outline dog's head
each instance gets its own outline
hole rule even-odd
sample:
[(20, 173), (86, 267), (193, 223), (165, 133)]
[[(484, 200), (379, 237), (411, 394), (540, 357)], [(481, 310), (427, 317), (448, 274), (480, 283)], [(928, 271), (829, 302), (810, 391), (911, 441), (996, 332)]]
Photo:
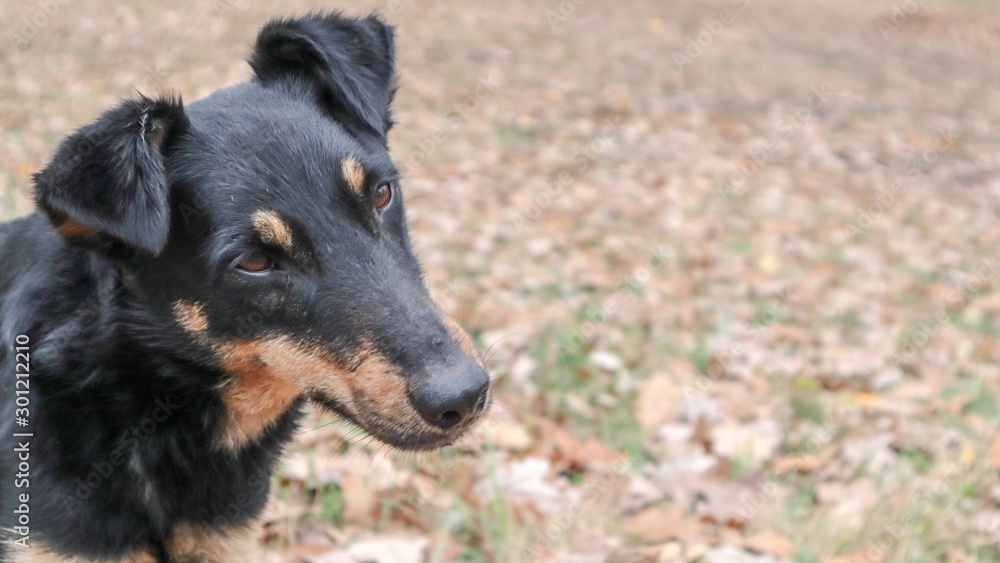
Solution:
[(126, 274), (128, 288), (175, 325), (194, 346), (205, 347), (226, 376), (219, 390), (226, 410), (219, 443), (235, 448), (252, 441), (301, 397), (308, 397), (353, 421), (380, 440), (405, 449), (427, 449), (450, 443), (479, 418), (488, 404), (488, 381), (480, 355), (467, 334), (430, 299), (409, 241), (398, 174), (386, 150), (394, 76), (393, 30), (376, 18), (353, 19), (331, 14), (270, 23), (261, 32), (250, 60), (255, 76), (251, 81), (219, 91), (187, 107), (171, 99), (127, 101), (62, 142), (50, 165), (36, 176), (36, 201), (67, 242), (115, 261)]

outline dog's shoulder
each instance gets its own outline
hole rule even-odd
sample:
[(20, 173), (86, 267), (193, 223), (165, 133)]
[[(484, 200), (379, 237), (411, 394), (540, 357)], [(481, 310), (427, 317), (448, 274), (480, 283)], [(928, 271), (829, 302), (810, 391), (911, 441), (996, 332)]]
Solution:
[(0, 224), (0, 265), (0, 280), (16, 277), (21, 271), (18, 267), (24, 267), (32, 264), (37, 265), (48, 259), (54, 258), (59, 252), (71, 251), (61, 243), (61, 239), (45, 216), (39, 213), (33, 214)]
[[(71, 293), (57, 291), (63, 287), (77, 283), (75, 272), (81, 273), (87, 261), (87, 254), (66, 245), (47, 219), (39, 213), (31, 215), (0, 225), (0, 320), (8, 324), (17, 318), (24, 318), (24, 312), (16, 313), (10, 307), (31, 308), (47, 304), (48, 298), (58, 295), (64, 301)], [(9, 326), (0, 328), (13, 329)], [(45, 296), (39, 295), (40, 290)]]

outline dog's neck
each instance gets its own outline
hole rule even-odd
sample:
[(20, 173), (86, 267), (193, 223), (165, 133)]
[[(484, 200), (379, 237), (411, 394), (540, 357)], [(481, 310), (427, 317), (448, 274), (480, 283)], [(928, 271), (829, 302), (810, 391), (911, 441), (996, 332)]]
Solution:
[[(45, 281), (46, 286), (77, 297), (73, 303), (57, 310), (32, 332), (31, 349), (33, 409), (31, 431), (51, 446), (32, 449), (33, 468), (39, 468), (31, 491), (32, 507), (47, 513), (68, 513), (75, 516), (73, 529), (49, 528), (48, 541), (55, 546), (76, 550), (78, 537), (100, 538), (109, 545), (142, 547), (152, 538), (162, 544), (170, 538), (176, 526), (202, 518), (243, 527), (262, 511), (272, 470), (297, 423), (298, 408), (291, 410), (255, 443), (237, 452), (219, 450), (214, 443), (223, 409), (216, 387), (220, 374), (203, 358), (177, 355), (176, 338), (189, 338), (168, 315), (150, 310), (148, 300), (129, 282), (130, 275), (105, 275), (117, 266), (103, 258), (73, 253), (74, 267)], [(118, 519), (127, 517), (142, 524), (126, 539), (113, 535)], [(228, 470), (206, 474), (195, 469), (205, 465)], [(34, 306), (55, 306), (42, 297)]]

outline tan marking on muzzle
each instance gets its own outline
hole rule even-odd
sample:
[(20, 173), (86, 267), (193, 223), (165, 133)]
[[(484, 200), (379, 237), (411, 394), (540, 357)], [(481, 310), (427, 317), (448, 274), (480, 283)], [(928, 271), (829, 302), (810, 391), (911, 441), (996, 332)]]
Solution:
[(220, 346), (222, 369), (234, 377), (221, 390), (222, 400), (227, 410), (218, 439), (218, 446), (234, 451), (256, 439), (290, 408), (292, 403), (303, 393), (287, 373), (265, 359), (265, 355), (273, 357), (274, 349), (280, 347), (294, 354), (278, 340), (258, 342), (245, 342)]
[(266, 210), (258, 210), (253, 214), (252, 219), (253, 227), (264, 243), (278, 246), (286, 250), (292, 249), (292, 233), (289, 227), (274, 211)]
[(478, 349), (469, 335), (454, 319), (447, 315), (442, 314), (441, 319), (449, 333), (456, 342), (458, 342), (462, 350), (469, 356), (476, 360), (480, 366), (485, 366), (482, 357)]
[(247, 525), (220, 530), (216, 530), (187, 523), (182, 523), (175, 528), (167, 546), (172, 561), (185, 562), (213, 563), (248, 562), (260, 559), (257, 547), (261, 531), (261, 522), (252, 522)]
[(365, 172), (358, 160), (353, 157), (347, 157), (342, 162), (342, 173), (350, 189), (359, 195), (364, 195), (365, 179)]
[(208, 327), (208, 320), (203, 310), (201, 303), (179, 300), (173, 304), (173, 311), (175, 319), (184, 330), (191, 333), (200, 333), (206, 331)]
[[(428, 426), (422, 426), (422, 420), (409, 401), (404, 380), (393, 365), (368, 345), (361, 346), (346, 365), (313, 345), (297, 342), (285, 335), (266, 340), (219, 345), (222, 368), (234, 377), (221, 390), (227, 413), (218, 441), (219, 447), (235, 450), (255, 440), (284, 414), (299, 396), (320, 394), (337, 402), (361, 423), (374, 414), (391, 426), (434, 431)], [(365, 405), (375, 405), (379, 412), (371, 413), (357, 408), (355, 396), (366, 398)]]
[(379, 411), (375, 414), (397, 426), (401, 425), (412, 428), (428, 428), (410, 402), (405, 382), (399, 373), (398, 368), (382, 355), (369, 343), (360, 348), (356, 361), (357, 368), (352, 372), (351, 387), (365, 399), (366, 404), (374, 407)]

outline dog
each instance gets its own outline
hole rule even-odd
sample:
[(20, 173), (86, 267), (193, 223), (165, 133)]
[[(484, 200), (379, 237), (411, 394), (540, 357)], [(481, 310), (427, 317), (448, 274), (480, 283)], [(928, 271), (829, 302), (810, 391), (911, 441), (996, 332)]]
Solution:
[(62, 141), (48, 166), (34, 176), (36, 213), (0, 226), (0, 437), (0, 498), (5, 562), (244, 562), (253, 560), (272, 470), (293, 435), (306, 401), (317, 403), (390, 446), (405, 450), (429, 450), (450, 444), (482, 418), (490, 404), (490, 382), (480, 354), (469, 335), (430, 298), (409, 239), (398, 172), (389, 156), (390, 107), (396, 88), (393, 29), (376, 16), (353, 18), (335, 12), (270, 22), (260, 31), (249, 59), (253, 78), (185, 106), (178, 97), (127, 99)]

